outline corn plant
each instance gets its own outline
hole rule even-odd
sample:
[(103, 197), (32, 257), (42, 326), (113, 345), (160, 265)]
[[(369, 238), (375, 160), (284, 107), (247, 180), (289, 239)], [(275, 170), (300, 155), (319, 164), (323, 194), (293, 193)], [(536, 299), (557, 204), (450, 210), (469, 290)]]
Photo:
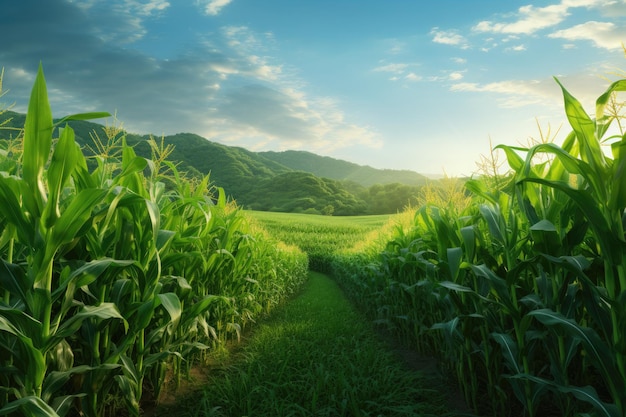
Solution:
[(123, 406), (128, 414), (138, 416), (146, 388), (157, 398), (169, 371), (177, 378), (191, 367), (200, 352), (211, 348), (252, 321), (298, 287), (305, 277), (304, 254), (285, 251), (260, 235), (250, 235), (243, 213), (226, 203), (222, 189), (216, 200), (211, 197), (208, 177), (189, 181), (165, 158), (167, 149), (155, 147), (153, 161), (139, 156), (113, 128), (105, 144), (97, 139), (94, 163), (89, 163), (76, 143), (73, 131), (68, 122), (109, 115), (100, 113), (72, 115), (54, 124), (48, 100), (44, 76), (40, 66), (31, 96), (21, 146), (10, 144), (0, 158), (0, 345), (0, 416), (19, 412), (25, 415), (63, 416), (71, 411), (92, 417), (115, 413)]
[[(0, 283), (4, 291), (4, 301), (0, 307), (0, 332), (3, 366), (9, 375), (3, 390), (7, 403), (0, 411), (5, 414), (20, 408), (26, 414), (42, 413), (49, 415), (65, 413), (78, 394), (60, 395), (59, 387), (74, 375), (82, 375), (96, 368), (73, 364), (73, 352), (67, 341), (87, 320), (102, 323), (112, 320), (128, 325), (114, 304), (107, 302), (90, 305), (72, 303), (79, 282), (94, 280), (112, 261), (100, 260), (86, 263), (76, 270), (55, 264), (55, 258), (66, 250), (92, 221), (95, 208), (104, 201), (106, 191), (98, 188), (86, 189), (67, 196), (66, 187), (72, 178), (82, 174), (84, 159), (75, 143), (72, 129), (67, 127), (63, 129), (47, 168), (55, 125), (52, 120), (41, 65), (31, 95), (24, 131), (21, 172), (0, 175), (1, 222), (3, 226), (2, 245), (7, 256), (2, 261)], [(64, 120), (104, 117), (109, 114), (93, 113), (72, 116)], [(22, 259), (15, 259), (16, 249)]]
[[(415, 338), (411, 345), (440, 357), (443, 368), (455, 373), (470, 405), (482, 414), (535, 416), (543, 414), (617, 416), (625, 415), (624, 333), (626, 292), (624, 218), (626, 199), (624, 174), (626, 141), (624, 133), (608, 136), (610, 122), (620, 116), (614, 111), (605, 112), (615, 93), (626, 89), (626, 80), (614, 82), (597, 100), (595, 120), (586, 114), (578, 101), (562, 86), (566, 114), (573, 130), (560, 147), (547, 141), (527, 147), (501, 146), (513, 171), (512, 176), (471, 179), (465, 185), (474, 202), (463, 210), (453, 211), (442, 201), (418, 208), (412, 227), (399, 228), (378, 261), (366, 260), (373, 267), (362, 278), (360, 286), (351, 285), (375, 311), (377, 320), (387, 323), (403, 338)], [(340, 281), (359, 281), (357, 268), (336, 267), (337, 273), (357, 274), (349, 278), (340, 275)], [(611, 143), (612, 159), (601, 150), (604, 143)]]
[[(577, 387), (564, 383), (563, 378), (550, 380), (527, 376), (533, 381), (592, 404), (600, 415), (623, 415), (626, 411), (626, 361), (623, 330), (626, 319), (626, 310), (623, 303), (626, 292), (626, 259), (623, 214), (626, 207), (626, 181), (622, 175), (626, 162), (626, 136), (604, 137), (614, 117), (605, 115), (605, 109), (613, 93), (626, 90), (626, 80), (619, 80), (611, 85), (597, 100), (595, 120), (586, 113), (581, 105), (561, 84), (567, 117), (573, 130), (561, 147), (551, 144), (541, 144), (526, 150), (525, 160), (518, 156), (513, 148), (505, 148), (511, 165), (516, 171), (516, 181), (523, 190), (538, 186), (548, 188), (572, 201), (577, 210), (572, 229), (575, 235), (580, 236), (585, 228), (590, 229), (592, 242), (590, 252), (602, 260), (601, 276), (588, 277), (584, 272), (584, 263), (571, 258), (569, 252), (551, 261), (556, 265), (575, 265), (585, 311), (583, 317), (571, 317), (565, 310), (550, 306), (531, 312), (531, 316), (547, 327), (553, 337), (565, 335), (581, 344), (586, 359), (597, 371), (613, 403), (604, 403), (592, 385)], [(549, 154), (555, 159), (544, 175), (533, 165), (533, 158), (539, 154)], [(601, 147), (604, 142), (610, 142), (614, 158), (606, 156)], [(525, 192), (529, 197), (529, 204), (534, 210), (539, 205), (531, 192)], [(562, 348), (558, 356), (561, 362), (567, 363), (569, 353)], [(557, 227), (552, 226), (557, 238), (563, 235)]]

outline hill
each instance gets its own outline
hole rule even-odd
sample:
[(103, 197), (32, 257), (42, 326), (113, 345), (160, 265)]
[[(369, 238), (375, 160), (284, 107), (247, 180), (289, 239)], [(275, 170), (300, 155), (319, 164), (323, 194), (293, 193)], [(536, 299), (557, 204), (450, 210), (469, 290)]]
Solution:
[[(418, 191), (418, 186), (427, 182), (427, 178), (413, 171), (381, 170), (303, 151), (267, 152), (253, 152), (240, 147), (228, 146), (210, 141), (194, 133), (180, 133), (163, 137), (164, 146), (174, 146), (169, 159), (179, 164), (179, 169), (195, 175), (209, 175), (212, 183), (222, 188), (242, 206), (262, 210), (321, 213), (343, 215), (372, 214), (386, 214), (401, 210)], [(94, 143), (95, 136), (106, 144), (107, 140), (107, 127), (100, 124), (86, 121), (70, 121), (70, 125), (75, 131), (77, 141), (87, 154), (98, 148)], [(12, 128), (24, 126), (25, 115), (12, 112), (0, 113), (0, 124), (10, 119), (0, 130), (0, 140), (15, 137), (19, 132)], [(126, 134), (127, 143), (134, 146), (138, 155), (150, 158), (151, 150), (148, 144), (149, 135)]]
[(318, 176), (343, 181), (350, 181), (361, 185), (367, 187), (377, 184), (385, 184), (398, 183), (406, 185), (423, 185), (429, 181), (428, 177), (409, 170), (378, 169), (368, 166), (364, 166), (349, 162), (315, 154), (307, 151), (290, 151), (277, 152), (273, 151), (259, 152), (259, 155), (293, 169), (308, 172)]

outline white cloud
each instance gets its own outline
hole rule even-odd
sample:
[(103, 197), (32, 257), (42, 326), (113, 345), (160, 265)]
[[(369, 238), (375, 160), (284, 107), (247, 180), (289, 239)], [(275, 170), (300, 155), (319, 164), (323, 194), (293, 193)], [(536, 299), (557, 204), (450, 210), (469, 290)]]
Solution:
[(530, 105), (535, 105), (545, 103), (547, 99), (555, 104), (558, 103), (557, 89), (553, 81), (550, 83), (546, 80), (542, 82), (537, 80), (508, 80), (484, 84), (464, 82), (453, 84), (449, 89), (454, 92), (467, 92), (494, 93), (501, 97), (497, 100), (502, 108), (515, 108)]
[(390, 81), (406, 81), (415, 82), (420, 81), (424, 78), (413, 71), (410, 71), (411, 68), (419, 66), (419, 64), (413, 63), (385, 63), (373, 69), (374, 72), (382, 72), (391, 74)]
[(419, 81), (423, 78), (422, 77), (412, 72), (405, 76), (405, 79), (409, 81)]
[(518, 20), (510, 23), (503, 23), (488, 21), (481, 21), (472, 29), (477, 32), (499, 33), (512, 34), (531, 34), (539, 30), (554, 26), (562, 22), (568, 15), (567, 11), (568, 7), (562, 4), (557, 4), (544, 7), (535, 7), (531, 5), (522, 6), (518, 10)]
[(148, 16), (158, 13), (162, 12), (170, 7), (170, 3), (165, 0), (151, 0), (144, 3), (134, 0), (127, 0), (127, 5), (133, 8), (138, 11), (141, 15)]
[(281, 149), (307, 149), (315, 151), (329, 151), (355, 145), (374, 147), (381, 147), (381, 141), (377, 133), (367, 127), (357, 125), (347, 121), (345, 115), (333, 99), (308, 97), (302, 90), (286, 88), (270, 87), (254, 84), (230, 90), (224, 97), (219, 99), (214, 107), (205, 133), (207, 137), (257, 150), (266, 149), (270, 146)]
[(389, 64), (384, 65), (374, 68), (374, 70), (372, 71), (379, 72), (388, 72), (396, 74), (402, 74), (406, 69), (408, 65), (409, 64), (399, 63), (391, 63)]
[(467, 59), (458, 57), (454, 57), (456, 58), (452, 58), (452, 61), (458, 64), (465, 64), (467, 63)]
[(232, 0), (198, 0), (198, 4), (203, 8), (205, 14), (215, 16), (219, 14), (223, 8), (232, 2)]
[[(461, 82), (453, 84), (449, 89), (454, 92), (467, 92), (493, 94), (501, 108), (517, 108), (525, 106), (542, 106), (558, 114), (562, 114), (563, 98), (561, 90), (552, 77), (539, 80), (507, 80), (483, 84), (468, 82)], [(606, 88), (608, 82), (597, 75), (605, 69), (600, 67), (597, 74), (591, 74), (584, 72), (558, 77), (560, 81), (570, 93), (580, 101), (583, 106), (589, 106), (589, 111), (594, 111), (595, 100)]]
[(521, 44), (519, 45), (518, 45), (507, 48), (507, 50), (518, 52), (524, 51), (527, 49), (525, 45)]
[(466, 39), (455, 31), (451, 30), (441, 30), (437, 27), (434, 27), (430, 32), (430, 34), (433, 38), (433, 42), (443, 44), (462, 47), (460, 48), (464, 49), (470, 48)]
[(579, 40), (588, 40), (592, 42), (598, 47), (610, 50), (622, 48), (622, 42), (626, 41), (626, 29), (622, 27), (618, 27), (614, 23), (606, 22), (589, 21), (585, 23), (574, 26), (567, 29), (560, 30), (548, 35), (551, 38), (558, 38), (570, 41)]
[(456, 71), (449, 74), (449, 79), (453, 81), (457, 81), (463, 78), (464, 76), (462, 72), (460, 72)]

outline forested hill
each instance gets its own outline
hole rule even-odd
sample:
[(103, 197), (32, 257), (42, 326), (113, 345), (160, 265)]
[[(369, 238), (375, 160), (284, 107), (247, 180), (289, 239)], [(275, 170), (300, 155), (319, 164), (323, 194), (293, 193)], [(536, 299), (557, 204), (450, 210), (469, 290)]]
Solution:
[(361, 185), (367, 187), (377, 184), (385, 184), (398, 183), (408, 185), (423, 185), (430, 180), (425, 176), (409, 170), (376, 169), (369, 166), (364, 166), (349, 162), (315, 154), (307, 151), (290, 151), (277, 152), (273, 151), (259, 152), (259, 155), (293, 169), (308, 172), (318, 176), (343, 181), (352, 181)]
[[(412, 171), (382, 170), (301, 151), (271, 152), (253, 152), (240, 147), (227, 146), (210, 141), (198, 135), (189, 133), (180, 133), (174, 135), (153, 138), (158, 142), (175, 147), (168, 159), (179, 163), (179, 169), (198, 175), (210, 174), (211, 181), (215, 186), (223, 187), (228, 195), (247, 208), (263, 210), (318, 213), (345, 215), (394, 213), (413, 201), (419, 190), (419, 186), (428, 182), (427, 178)], [(88, 154), (91, 149), (97, 149), (92, 138), (97, 137), (104, 143), (108, 142), (105, 125), (85, 121), (71, 121), (71, 125), (75, 131), (78, 142)], [(0, 113), (0, 124), (9, 119), (0, 130), (0, 140), (15, 137), (19, 132), (10, 128), (24, 126), (25, 115), (12, 112)], [(146, 157), (150, 156), (149, 135), (143, 136), (127, 133), (126, 137), (128, 144), (134, 145), (137, 153)]]

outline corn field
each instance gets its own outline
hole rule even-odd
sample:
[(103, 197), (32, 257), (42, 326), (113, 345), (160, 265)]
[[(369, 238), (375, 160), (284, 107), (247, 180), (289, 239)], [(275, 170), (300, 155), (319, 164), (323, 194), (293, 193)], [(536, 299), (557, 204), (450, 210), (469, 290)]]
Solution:
[[(597, 99), (594, 118), (588, 115), (579, 102), (561, 85), (566, 115), (572, 130), (561, 146), (548, 142), (526, 147), (501, 146), (512, 172), (507, 178), (481, 177), (468, 181), (460, 198), (437, 198), (439, 204), (424, 204), (417, 211), (409, 227), (397, 227), (384, 250), (376, 258), (346, 253), (334, 260), (334, 271), (346, 291), (376, 320), (422, 353), (435, 355), (450, 374), (457, 378), (469, 405), (485, 416), (596, 416), (617, 417), (626, 415), (626, 241), (625, 237), (626, 179), (626, 139), (616, 112), (615, 94), (626, 89), (626, 79), (615, 82)], [(611, 153), (603, 151), (610, 144)]]
[(168, 373), (179, 379), (206, 353), (227, 339), (237, 338), (243, 328), (296, 290), (306, 277), (307, 259), (301, 251), (271, 242), (265, 233), (253, 229), (241, 211), (226, 201), (222, 189), (211, 190), (208, 176), (197, 181), (186, 177), (164, 158), (168, 152), (153, 141), (153, 159), (139, 158), (120, 135), (96, 139), (98, 152), (88, 160), (75, 142), (74, 132), (65, 122), (109, 116), (105, 113), (78, 114), (53, 123), (43, 71), (40, 67), (31, 95), (23, 133), (17, 139), (1, 143), (0, 162), (0, 415), (59, 416), (80, 413), (87, 416), (115, 415), (121, 408), (131, 415), (138, 415), (145, 390), (157, 398)]

